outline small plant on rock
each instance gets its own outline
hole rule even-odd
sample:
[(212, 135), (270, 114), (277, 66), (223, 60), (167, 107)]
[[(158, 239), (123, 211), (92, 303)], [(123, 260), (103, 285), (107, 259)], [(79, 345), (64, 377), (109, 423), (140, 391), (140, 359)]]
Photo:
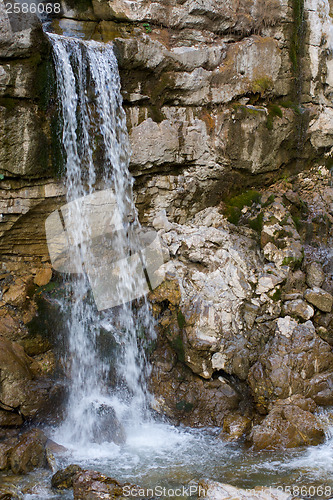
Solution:
[(152, 28), (149, 23), (144, 23), (143, 26), (145, 29), (146, 33), (150, 33), (152, 32)]

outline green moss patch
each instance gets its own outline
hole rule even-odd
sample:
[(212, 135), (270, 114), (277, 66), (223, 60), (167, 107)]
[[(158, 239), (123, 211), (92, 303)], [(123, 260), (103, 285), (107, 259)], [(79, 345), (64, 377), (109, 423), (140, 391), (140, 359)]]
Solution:
[(237, 225), (242, 214), (242, 209), (246, 206), (251, 207), (253, 203), (260, 203), (261, 196), (259, 192), (252, 190), (250, 190), (233, 197), (229, 199), (225, 202), (226, 208), (225, 212), (228, 220), (231, 224)]

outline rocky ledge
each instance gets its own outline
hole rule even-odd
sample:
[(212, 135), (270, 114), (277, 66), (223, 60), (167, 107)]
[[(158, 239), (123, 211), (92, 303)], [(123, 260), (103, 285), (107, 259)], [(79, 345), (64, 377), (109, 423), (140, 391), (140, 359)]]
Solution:
[[(300, 174), (289, 181), (283, 181), (261, 193), (252, 191), (232, 199), (220, 206), (199, 212), (187, 225), (170, 223), (163, 212), (152, 222), (169, 252), (169, 260), (164, 266), (167, 280), (149, 295), (160, 333), (153, 359), (152, 389), (156, 396), (155, 409), (176, 421), (195, 426), (219, 426), (223, 428), (221, 438), (238, 439), (243, 436), (257, 448), (273, 449), (320, 443), (324, 438), (324, 430), (317, 416), (318, 405), (332, 405), (333, 356), (332, 349), (332, 290), (331, 257), (326, 245), (332, 241), (332, 222), (329, 214), (332, 209), (333, 192), (328, 171), (315, 169), (311, 175)], [(319, 186), (323, 195), (317, 198)]]

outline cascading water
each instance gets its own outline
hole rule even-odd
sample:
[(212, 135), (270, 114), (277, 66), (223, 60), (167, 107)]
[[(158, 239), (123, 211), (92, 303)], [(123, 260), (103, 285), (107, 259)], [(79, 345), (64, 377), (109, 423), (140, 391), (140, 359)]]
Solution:
[[(138, 334), (153, 335), (152, 320), (147, 303), (143, 298), (139, 307), (134, 308), (127, 298), (135, 284), (132, 271), (125, 258), (120, 261), (118, 280), (112, 291), (120, 305), (114, 309), (99, 314), (90, 294), (92, 280), (101, 279), (103, 255), (100, 250), (110, 251), (121, 256), (135, 252), (137, 245), (134, 229), (139, 227), (132, 195), (132, 179), (128, 170), (129, 149), (125, 115), (123, 111), (117, 62), (111, 45), (82, 41), (50, 34), (54, 57), (59, 102), (62, 116), (62, 137), (65, 159), (65, 180), (68, 204), (65, 213), (65, 226), (70, 227), (71, 261), (71, 268), (76, 273), (71, 282), (71, 296), (68, 325), (69, 340), (70, 387), (66, 418), (59, 431), (63, 441), (75, 443), (83, 447), (89, 443), (109, 440), (120, 441), (123, 437), (114, 417), (114, 408), (123, 422), (143, 419), (146, 412), (148, 395), (144, 381), (147, 371), (143, 350), (138, 347)], [(108, 386), (110, 361), (98, 351), (98, 342), (101, 330), (107, 331), (118, 344), (116, 364), (117, 378), (117, 390), (111, 395)], [(96, 240), (93, 244), (95, 224), (106, 225), (110, 218), (108, 200), (113, 193), (117, 212), (116, 222), (121, 229)], [(104, 435), (102, 430), (111, 426), (113, 435)], [(95, 210), (95, 220), (87, 212), (92, 206)], [(91, 200), (86, 209), (81, 200)], [(100, 197), (92, 198), (100, 193)]]

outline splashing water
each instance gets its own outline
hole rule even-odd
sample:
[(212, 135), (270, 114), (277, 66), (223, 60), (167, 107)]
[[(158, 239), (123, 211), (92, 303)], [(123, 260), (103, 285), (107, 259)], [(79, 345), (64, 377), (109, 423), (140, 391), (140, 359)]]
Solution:
[[(149, 395), (145, 385), (148, 369), (143, 350), (138, 344), (139, 337), (152, 338), (154, 334), (152, 318), (145, 298), (136, 309), (128, 299), (129, 292), (136, 286), (132, 271), (125, 258), (120, 262), (118, 282), (112, 284), (120, 306), (99, 314), (91, 297), (91, 276), (86, 269), (94, 269), (94, 279), (102, 278), (103, 272), (102, 263), (105, 255), (112, 251), (116, 256), (135, 252), (138, 244), (134, 231), (139, 225), (132, 195), (133, 181), (128, 169), (129, 157), (129, 143), (126, 126), (126, 119), (122, 104), (118, 68), (112, 45), (85, 41), (49, 34), (52, 45), (56, 73), (57, 91), (62, 117), (62, 138), (65, 160), (65, 180), (68, 204), (64, 224), (71, 229), (70, 237), (72, 250), (70, 268), (76, 272), (72, 280), (68, 326), (69, 335), (68, 344), (71, 381), (66, 419), (57, 433), (61, 440), (87, 448), (87, 443), (107, 441), (120, 441), (124, 436), (118, 421), (126, 422), (139, 421), (147, 417)], [(94, 200), (93, 196), (100, 189), (107, 190), (112, 188), (117, 206), (118, 222), (122, 229), (98, 239), (93, 239), (95, 223), (105, 225), (108, 220), (108, 205), (99, 207), (98, 219), (91, 220), (87, 211), (82, 208), (82, 198)], [(114, 392), (110, 395), (110, 362), (98, 346), (102, 331), (116, 342), (116, 355), (113, 360), (117, 380)], [(111, 426), (113, 436), (102, 433)]]

